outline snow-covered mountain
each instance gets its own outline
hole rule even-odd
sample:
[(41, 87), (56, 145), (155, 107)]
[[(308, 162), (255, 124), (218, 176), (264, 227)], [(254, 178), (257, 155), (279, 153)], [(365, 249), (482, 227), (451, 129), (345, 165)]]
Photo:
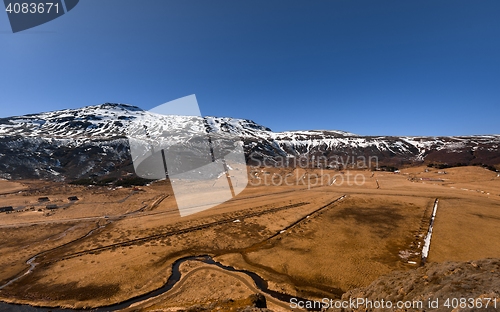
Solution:
[[(127, 127), (132, 121), (140, 119), (149, 124), (150, 136), (160, 135), (164, 128), (173, 129), (188, 130), (193, 125), (188, 120), (194, 117), (186, 116), (159, 115), (127, 104), (106, 104), (85, 107), (80, 109), (69, 109), (51, 112), (0, 119), (0, 136), (13, 136), (36, 137), (63, 139), (73, 139), (81, 141), (110, 138), (127, 135)], [(254, 132), (270, 131), (270, 129), (258, 125), (251, 121), (238, 119), (206, 117), (212, 131), (228, 131), (241, 136), (248, 135)]]
[[(148, 124), (148, 136), (153, 137), (160, 136), (166, 132), (187, 134), (201, 131), (195, 126), (201, 124), (192, 120), (199, 117), (158, 115), (130, 105), (105, 103), (101, 105), (0, 119), (0, 177), (12, 179), (25, 178), (43, 178), (61, 180), (69, 180), (92, 176), (118, 175), (133, 171), (127, 135), (127, 131), (133, 123), (140, 121)], [(204, 124), (209, 132), (214, 135), (239, 137), (243, 141), (247, 158), (249, 164), (282, 165), (284, 159), (304, 157), (311, 160), (318, 159), (343, 159), (340, 163), (346, 164), (345, 159), (363, 157), (378, 160), (378, 165), (398, 166), (426, 162), (500, 165), (500, 154), (497, 149), (500, 144), (500, 135), (457, 137), (405, 137), (383, 136), (361, 136), (342, 131), (293, 131), (276, 133), (267, 128), (249, 120), (229, 118), (204, 117)]]

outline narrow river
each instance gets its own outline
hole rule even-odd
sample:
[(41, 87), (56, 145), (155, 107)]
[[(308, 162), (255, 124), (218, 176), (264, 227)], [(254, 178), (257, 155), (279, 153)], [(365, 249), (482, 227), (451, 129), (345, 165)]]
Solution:
[(268, 289), (268, 285), (266, 281), (258, 275), (256, 273), (245, 270), (238, 270), (233, 267), (224, 265), (214, 260), (211, 256), (205, 255), (201, 256), (190, 256), (179, 259), (174, 262), (172, 268), (172, 273), (165, 285), (158, 289), (146, 294), (135, 297), (123, 302), (105, 307), (98, 308), (87, 310), (81, 310), (35, 307), (28, 305), (23, 305), (11, 304), (0, 302), (0, 312), (66, 312), (83, 311), (102, 312), (115, 311), (126, 308), (133, 304), (162, 294), (170, 290), (180, 280), (181, 276), (179, 268), (182, 263), (189, 260), (193, 260), (200, 261), (207, 264), (214, 265), (224, 270), (235, 272), (243, 273), (250, 277), (261, 291), (287, 304), (289, 304), (291, 298), (296, 298), (299, 300), (307, 300), (302, 298), (292, 296)]
[[(0, 285), (0, 290), (8, 286), (26, 275), (31, 273), (35, 268), (38, 263), (34, 261), (39, 257), (48, 253), (54, 250), (58, 249), (76, 241), (79, 240), (83, 239), (93, 234), (95, 231), (105, 227), (107, 224), (103, 225), (101, 225), (94, 229), (90, 231), (85, 235), (75, 240), (54, 248), (50, 250), (44, 251), (36, 255), (29, 259), (26, 263), (30, 266), (28, 270), (22, 274), (14, 278), (5, 284), (4, 285)], [(1, 305), (0, 307), (0, 311), (4, 311), (2, 310), (1, 309)]]

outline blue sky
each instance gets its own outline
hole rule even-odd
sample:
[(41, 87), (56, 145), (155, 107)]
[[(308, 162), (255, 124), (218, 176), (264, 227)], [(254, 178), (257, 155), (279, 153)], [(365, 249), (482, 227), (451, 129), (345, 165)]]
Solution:
[(224, 116), (251, 119), (276, 131), (303, 129), (338, 129), (365, 135), (459, 135), (500, 133), (500, 1), (417, 0), (322, 0), (193, 1), (141, 0), (82, 0), (74, 9), (58, 19), (26, 31), (12, 35), (6, 13), (0, 13), (0, 117), (114, 102), (128, 103), (147, 109), (188, 94), (196, 94), (203, 115)]

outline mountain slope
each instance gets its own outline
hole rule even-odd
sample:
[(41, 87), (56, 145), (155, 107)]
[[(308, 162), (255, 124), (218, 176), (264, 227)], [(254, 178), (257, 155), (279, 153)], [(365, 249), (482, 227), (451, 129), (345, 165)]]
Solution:
[[(164, 131), (173, 129), (184, 135), (201, 131), (192, 120), (197, 117), (158, 115), (130, 105), (105, 103), (101, 105), (0, 119), (0, 177), (11, 179), (34, 178), (69, 180), (92, 176), (117, 175), (133, 172), (132, 162), (127, 137), (127, 130), (131, 123), (140, 120), (147, 123), (150, 137), (160, 136)], [(276, 133), (265, 127), (248, 120), (228, 118), (204, 117), (204, 123), (208, 131), (215, 135), (240, 137), (244, 144), (248, 163), (255, 165), (283, 165), (285, 159), (304, 158), (309, 165), (337, 167), (356, 166), (355, 161), (361, 158), (370, 159), (370, 163), (364, 162), (364, 166), (388, 165), (395, 166), (426, 162), (499, 165), (500, 161), (499, 145), (500, 135), (449, 137), (419, 137), (363, 136), (341, 131), (292, 131)]]

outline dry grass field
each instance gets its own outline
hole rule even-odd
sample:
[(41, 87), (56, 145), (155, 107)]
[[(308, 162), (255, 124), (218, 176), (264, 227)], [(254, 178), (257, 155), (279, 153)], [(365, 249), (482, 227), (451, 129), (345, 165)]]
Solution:
[[(439, 199), (428, 263), (456, 260), (476, 260), (488, 257), (500, 258), (500, 179), (496, 173), (477, 167), (464, 167), (441, 170), (415, 166), (396, 173), (377, 171), (340, 171), (313, 169), (263, 169), (251, 176), (250, 185), (235, 198), (213, 208), (185, 217), (180, 216), (169, 184), (163, 181), (135, 188), (90, 187), (35, 181), (8, 182), (0, 180), (0, 206), (13, 206), (14, 212), (0, 214), (0, 300), (43, 306), (58, 306), (78, 308), (112, 305), (150, 292), (164, 286), (172, 272), (172, 264), (180, 258), (197, 255), (210, 255), (222, 264), (256, 273), (266, 281), (268, 289), (304, 298), (338, 298), (347, 291), (367, 286), (379, 276), (395, 271), (413, 270), (420, 265), (422, 246), (428, 227), (435, 199)], [(230, 272), (209, 264), (190, 261), (181, 264), (181, 279), (171, 290), (142, 302), (138, 302), (126, 311), (158, 311), (199, 305), (215, 307), (219, 304), (230, 310), (249, 303), (253, 294), (260, 293), (265, 296), (268, 306), (274, 310), (286, 310), (286, 305), (258, 288), (249, 276), (240, 272)], [(288, 174), (292, 183), (275, 183)], [(34, 256), (32, 271), (22, 276), (30, 267), (26, 262)], [(78, 201), (68, 201), (69, 196), (78, 196)], [(40, 202), (39, 197), (49, 197), (49, 202)], [(47, 205), (57, 205), (56, 209), (48, 209)], [(207, 191), (203, 196), (217, 196)]]
[(18, 191), (20, 191), (27, 188), (28, 187), (20, 183), (11, 182), (6, 180), (0, 179), (0, 195), (2, 195), (12, 193)]

